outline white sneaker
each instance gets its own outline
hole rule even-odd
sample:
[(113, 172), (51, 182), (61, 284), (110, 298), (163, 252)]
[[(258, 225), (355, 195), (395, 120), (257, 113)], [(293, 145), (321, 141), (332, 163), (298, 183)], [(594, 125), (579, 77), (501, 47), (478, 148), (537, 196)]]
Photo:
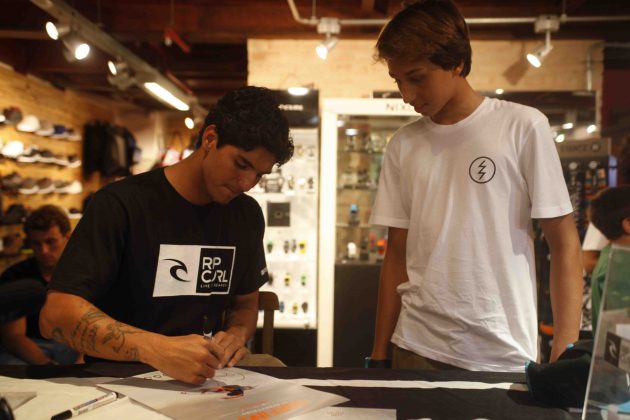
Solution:
[(83, 192), (82, 183), (77, 180), (76, 180), (72, 182), (61, 191), (59, 192), (62, 192), (70, 194), (79, 194)]
[(24, 146), (22, 142), (15, 140), (14, 141), (10, 141), (2, 147), (2, 149), (0, 153), (4, 156), (8, 158), (12, 158), (14, 159), (21, 155), (24, 151)]

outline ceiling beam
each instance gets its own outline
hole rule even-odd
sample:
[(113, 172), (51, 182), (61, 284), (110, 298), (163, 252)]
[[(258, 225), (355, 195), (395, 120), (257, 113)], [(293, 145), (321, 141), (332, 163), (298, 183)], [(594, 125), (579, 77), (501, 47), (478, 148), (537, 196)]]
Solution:
[(0, 39), (15, 39), (38, 40), (43, 40), (50, 39), (45, 31), (29, 30), (0, 30)]

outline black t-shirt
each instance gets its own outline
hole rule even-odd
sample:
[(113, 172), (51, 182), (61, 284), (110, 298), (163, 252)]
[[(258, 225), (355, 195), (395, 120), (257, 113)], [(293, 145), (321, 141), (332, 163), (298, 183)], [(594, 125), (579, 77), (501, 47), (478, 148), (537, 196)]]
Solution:
[[(47, 282), (43, 277), (35, 258), (32, 257), (13, 265), (3, 272), (0, 278), (0, 283), (30, 279), (40, 281), (45, 286), (47, 286)], [(43, 338), (39, 329), (39, 310), (35, 311), (37, 312), (26, 315), (26, 336), (32, 338)]]
[(180, 195), (167, 180), (163, 168), (130, 177), (106, 186), (95, 194), (70, 239), (53, 275), (49, 288), (83, 297), (116, 320), (147, 330), (167, 335), (181, 335), (202, 332), (204, 315), (208, 317), (216, 331), (220, 327), (222, 315), (229, 302), (229, 296), (246, 294), (256, 291), (268, 278), (262, 240), (264, 232), (264, 220), (258, 202), (243, 193), (225, 205), (214, 203), (200, 206), (191, 204)]

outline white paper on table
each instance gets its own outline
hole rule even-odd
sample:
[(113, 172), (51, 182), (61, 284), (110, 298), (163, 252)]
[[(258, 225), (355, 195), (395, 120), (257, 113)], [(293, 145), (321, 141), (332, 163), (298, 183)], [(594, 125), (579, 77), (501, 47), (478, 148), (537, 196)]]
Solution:
[(37, 396), (37, 392), (0, 392), (0, 397), (5, 399), (12, 411), (16, 410), (19, 407)]
[[(12, 412), (16, 420), (49, 420), (52, 416), (68, 409), (105, 394), (105, 392), (96, 388), (89, 378), (83, 378), (85, 385), (81, 384), (81, 378), (55, 378), (47, 380), (19, 379), (0, 376), (0, 393), (36, 393), (36, 397), (28, 401)], [(161, 414), (131, 402), (129, 398), (123, 398), (84, 414), (80, 417), (85, 420), (102, 420), (116, 418), (132, 418), (136, 420), (163, 420), (168, 418)], [(64, 379), (73, 383), (63, 383)]]
[[(200, 385), (190, 385), (173, 379), (159, 372), (152, 372), (99, 385), (100, 387), (123, 394), (136, 401), (175, 419), (196, 419), (200, 418), (227, 419), (235, 419), (259, 415), (269, 419), (283, 419), (347, 401), (347, 399), (333, 394), (318, 391), (269, 376), (237, 368), (226, 368), (218, 371), (213, 378)], [(235, 386), (242, 390), (242, 396), (228, 394), (236, 388), (229, 386)]]
[(366, 408), (344, 407), (327, 407), (305, 414), (296, 416), (291, 419), (296, 420), (316, 420), (330, 418), (352, 420), (396, 420), (396, 409), (380, 409)]

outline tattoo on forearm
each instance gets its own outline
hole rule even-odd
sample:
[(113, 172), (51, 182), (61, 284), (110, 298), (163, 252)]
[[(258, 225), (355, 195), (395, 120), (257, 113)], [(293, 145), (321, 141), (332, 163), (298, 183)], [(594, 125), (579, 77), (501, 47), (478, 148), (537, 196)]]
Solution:
[(133, 361), (138, 361), (140, 360), (138, 348), (134, 347), (130, 347), (126, 352), (126, 353), (128, 360)]
[(79, 321), (71, 334), (72, 347), (80, 351), (85, 353), (89, 351), (98, 353), (98, 349), (96, 347), (96, 337), (98, 330), (97, 322), (102, 319), (107, 318), (107, 315), (101, 311), (95, 308), (93, 308), (86, 312)]
[[(94, 307), (90, 307), (88, 311), (82, 316), (72, 332), (70, 337), (70, 341), (66, 340), (60, 328), (56, 328), (53, 332), (54, 339), (58, 333), (61, 338), (56, 340), (67, 343), (75, 349), (84, 353), (102, 353), (103, 349), (98, 346), (99, 328), (104, 327), (106, 331), (101, 334), (102, 338), (101, 345), (109, 344), (114, 352), (119, 353), (123, 351), (128, 361), (139, 361), (139, 349), (136, 347), (125, 348), (127, 334), (143, 333), (143, 331), (117, 321), (113, 321), (106, 314)], [(113, 322), (107, 322), (98, 323), (102, 320), (110, 320)]]
[(126, 334), (133, 334), (143, 332), (120, 322), (116, 321), (110, 324), (106, 327), (109, 331), (103, 339), (102, 344), (105, 344), (112, 340), (116, 340), (112, 344), (112, 349), (118, 353), (124, 347), (126, 339)]

